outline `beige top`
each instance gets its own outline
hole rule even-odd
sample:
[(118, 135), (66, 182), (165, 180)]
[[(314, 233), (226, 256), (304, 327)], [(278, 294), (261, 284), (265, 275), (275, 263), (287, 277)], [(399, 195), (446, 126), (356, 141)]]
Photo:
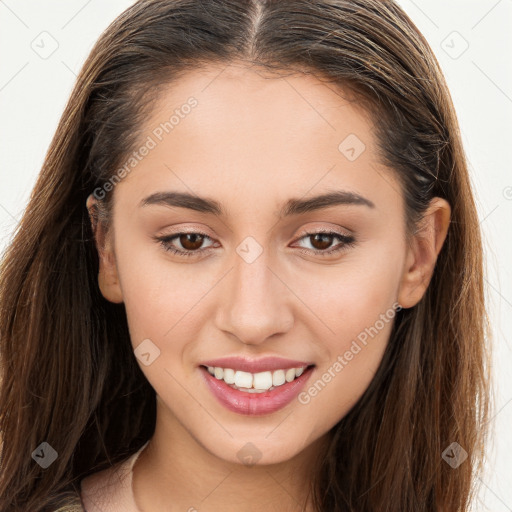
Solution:
[(135, 503), (132, 486), (132, 468), (138, 456), (150, 441), (148, 441), (135, 453), (128, 459), (122, 463), (116, 465), (88, 476), (81, 481), (81, 497), (85, 512), (140, 512)]

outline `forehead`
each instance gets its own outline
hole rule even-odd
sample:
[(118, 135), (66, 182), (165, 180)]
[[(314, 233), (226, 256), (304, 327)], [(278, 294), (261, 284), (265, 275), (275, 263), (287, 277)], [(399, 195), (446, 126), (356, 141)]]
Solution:
[(237, 64), (211, 65), (191, 70), (162, 89), (162, 93), (147, 124), (147, 129), (158, 125), (159, 121), (180, 108), (192, 97), (197, 102), (186, 124), (194, 132), (203, 135), (205, 131), (212, 129), (217, 133), (225, 133), (234, 138), (244, 138), (248, 149), (268, 142), (269, 134), (267, 129), (272, 128), (271, 139), (278, 135), (280, 140), (290, 140), (290, 134), (297, 140), (301, 134), (305, 137), (311, 136), (313, 132), (331, 133), (336, 140), (348, 127), (359, 134), (361, 138), (366, 136), (369, 128), (373, 123), (370, 114), (363, 109), (351, 92), (310, 74), (283, 72), (270, 74), (259, 69)]
[(378, 194), (383, 182), (393, 180), (378, 161), (371, 117), (349, 93), (312, 75), (286, 74), (280, 77), (238, 65), (210, 65), (192, 70), (165, 87), (143, 128), (142, 142), (152, 139), (151, 149), (123, 182), (131, 183), (139, 195), (170, 187), (189, 192), (200, 192), (222, 200), (227, 191), (261, 201), (272, 191), (283, 199), (304, 194), (313, 189), (315, 193), (342, 187), (365, 196)]

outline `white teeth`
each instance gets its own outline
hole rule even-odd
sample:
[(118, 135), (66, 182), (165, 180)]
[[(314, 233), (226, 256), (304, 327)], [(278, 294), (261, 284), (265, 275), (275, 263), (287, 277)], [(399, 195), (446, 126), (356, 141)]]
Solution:
[(227, 368), (225, 370), (224, 368), (224, 373), (223, 377), (224, 381), (228, 384), (234, 384), (235, 382), (235, 372), (233, 369)]
[(234, 384), (238, 387), (242, 387), (251, 388), (253, 384), (253, 376), (251, 373), (242, 371), (236, 371), (235, 376), (235, 380)]
[(287, 370), (286, 371), (285, 376), (285, 380), (288, 382), (290, 382), (295, 379), (296, 375), (296, 371), (295, 368), (291, 368)]
[(272, 372), (268, 371), (264, 371), (266, 372), (262, 372), (254, 374), (253, 383), (253, 388), (260, 390), (266, 390), (270, 388), (273, 384)]
[(272, 378), (272, 382), (274, 386), (278, 386), (284, 384), (285, 380), (285, 374), (284, 370), (277, 370), (273, 372)]
[(210, 374), (214, 375), (217, 379), (222, 380), (236, 389), (241, 388), (242, 391), (253, 393), (263, 392), (267, 390), (271, 390), (293, 380), (303, 374), (305, 367), (274, 370), (276, 371), (266, 371), (253, 374), (248, 372), (226, 368), (208, 366), (207, 369)]

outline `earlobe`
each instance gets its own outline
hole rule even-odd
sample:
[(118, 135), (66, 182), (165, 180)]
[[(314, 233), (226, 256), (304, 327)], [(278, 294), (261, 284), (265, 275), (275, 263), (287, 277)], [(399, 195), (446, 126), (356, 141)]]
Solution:
[(113, 248), (113, 244), (111, 231), (106, 231), (103, 223), (98, 220), (97, 199), (91, 194), (87, 199), (86, 206), (88, 211), (95, 240), (95, 244), (98, 252), (99, 261), (98, 284), (101, 292), (105, 299), (114, 303), (122, 303), (123, 299), (122, 292), (119, 281), (115, 256)]
[(438, 257), (447, 235), (450, 222), (451, 210), (449, 203), (442, 198), (434, 197), (423, 217), (417, 232), (413, 236), (407, 251), (407, 256), (397, 301), (405, 308), (410, 308), (416, 305), (422, 298), (431, 280)]
[(122, 293), (119, 282), (117, 278), (117, 274), (115, 270), (112, 271), (111, 269), (102, 264), (100, 259), (100, 267), (98, 275), (98, 284), (101, 292), (105, 299), (113, 303), (123, 303), (123, 298)]

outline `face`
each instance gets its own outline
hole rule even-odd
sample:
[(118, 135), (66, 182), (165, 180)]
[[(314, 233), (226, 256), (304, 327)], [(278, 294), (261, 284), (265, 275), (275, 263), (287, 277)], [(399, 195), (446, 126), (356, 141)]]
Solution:
[(388, 342), (397, 307), (412, 307), (422, 297), (440, 245), (434, 238), (428, 249), (406, 241), (403, 195), (397, 180), (378, 160), (371, 118), (343, 93), (311, 76), (264, 77), (250, 69), (231, 65), (223, 71), (217, 67), (192, 72), (167, 88), (146, 124), (136, 162), (114, 188), (113, 227), (101, 241), (100, 288), (107, 299), (125, 304), (132, 343), (138, 363), (158, 396), (157, 423), (179, 424), (206, 452), (228, 461), (239, 462), (247, 455), (260, 464), (289, 460), (328, 432), (354, 406), (374, 377)]

